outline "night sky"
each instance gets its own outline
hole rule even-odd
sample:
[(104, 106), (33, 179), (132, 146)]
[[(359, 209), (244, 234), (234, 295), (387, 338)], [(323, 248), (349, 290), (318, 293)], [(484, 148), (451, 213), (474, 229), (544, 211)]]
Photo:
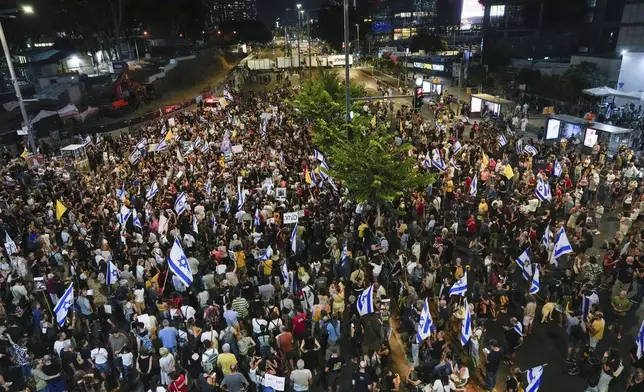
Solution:
[[(288, 8), (295, 8), (296, 4), (300, 3), (304, 9), (307, 8), (313, 8), (318, 7), (326, 1), (324, 0), (257, 0), (258, 18), (263, 22), (270, 26), (275, 26), (275, 20), (279, 18), (284, 21), (287, 16), (285, 9)], [(290, 11), (288, 17), (294, 20), (296, 17), (294, 11)]]

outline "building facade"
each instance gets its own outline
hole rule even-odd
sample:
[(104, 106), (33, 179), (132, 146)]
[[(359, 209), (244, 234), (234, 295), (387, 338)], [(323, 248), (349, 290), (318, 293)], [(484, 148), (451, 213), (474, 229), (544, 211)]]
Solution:
[(437, 0), (369, 0), (367, 10), (369, 17), (372, 21), (372, 34), (376, 41), (380, 42), (399, 41), (408, 39), (431, 27), (436, 17), (436, 6)]
[(211, 24), (215, 26), (227, 21), (257, 20), (257, 0), (211, 0), (210, 11), (211, 9)]

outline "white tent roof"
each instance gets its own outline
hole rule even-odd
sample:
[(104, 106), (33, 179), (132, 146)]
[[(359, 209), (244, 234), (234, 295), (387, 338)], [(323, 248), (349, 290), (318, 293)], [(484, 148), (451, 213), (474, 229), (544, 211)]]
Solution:
[(639, 90), (641, 91), (636, 91), (632, 92), (624, 93), (621, 97), (629, 99), (644, 101), (644, 90)]
[(604, 86), (605, 87), (600, 87), (581, 90), (583, 91), (581, 92), (587, 95), (598, 97), (615, 96), (622, 96), (624, 93), (621, 92), (615, 89), (614, 89)]

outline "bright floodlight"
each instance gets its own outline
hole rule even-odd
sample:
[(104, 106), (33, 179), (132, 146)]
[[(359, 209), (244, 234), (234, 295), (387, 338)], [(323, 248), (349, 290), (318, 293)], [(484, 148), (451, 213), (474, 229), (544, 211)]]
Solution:
[(625, 55), (627, 52), (628, 54), (628, 50), (624, 49), (626, 50), (622, 50), (621, 52), (621, 55)]
[(32, 6), (30, 5), (23, 5), (21, 8), (24, 13), (27, 14), (33, 14), (34, 12), (34, 10)]
[(302, 5), (301, 4), (297, 4), (297, 8), (298, 10), (301, 9)]

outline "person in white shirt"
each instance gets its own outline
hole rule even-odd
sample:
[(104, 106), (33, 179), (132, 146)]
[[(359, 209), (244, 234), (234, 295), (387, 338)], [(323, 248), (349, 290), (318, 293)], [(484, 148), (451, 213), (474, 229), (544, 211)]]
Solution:
[(139, 285), (135, 291), (134, 289), (134, 306), (138, 313), (141, 314), (145, 313), (145, 300), (144, 296), (145, 290), (143, 286)]
[(200, 337), (200, 340), (202, 343), (207, 340), (211, 342), (218, 342), (219, 338), (219, 334), (215, 329), (211, 330), (203, 331)]
[(62, 332), (58, 334), (58, 339), (54, 344), (54, 351), (60, 356), (61, 351), (64, 349), (66, 343), (70, 345), (71, 345), (71, 341), (69, 340), (64, 332)]
[(127, 379), (133, 364), (133, 354), (132, 354), (127, 346), (126, 345), (118, 355), (119, 359), (120, 357), (122, 362), (123, 368), (123, 376), (126, 380)]
[(104, 348), (99, 346), (90, 351), (91, 356), (92, 360), (95, 364), (96, 369), (100, 371), (104, 378), (110, 371), (110, 365), (108, 361), (108, 351)]
[(195, 308), (189, 305), (184, 305), (180, 308), (184, 318), (186, 320), (194, 319), (196, 314), (196, 312)]

